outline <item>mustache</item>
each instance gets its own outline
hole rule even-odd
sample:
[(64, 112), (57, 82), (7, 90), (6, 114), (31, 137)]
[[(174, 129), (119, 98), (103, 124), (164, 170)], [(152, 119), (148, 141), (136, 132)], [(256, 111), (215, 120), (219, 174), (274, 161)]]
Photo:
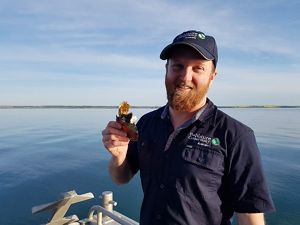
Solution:
[(179, 82), (175, 84), (175, 88), (188, 88), (193, 89), (195, 86), (193, 84), (184, 82)]

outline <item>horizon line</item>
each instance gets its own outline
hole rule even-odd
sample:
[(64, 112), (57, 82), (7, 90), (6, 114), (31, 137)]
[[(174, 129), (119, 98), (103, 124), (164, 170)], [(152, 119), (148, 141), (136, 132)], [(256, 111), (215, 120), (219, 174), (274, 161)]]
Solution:
[[(55, 109), (55, 108), (59, 109), (60, 108), (71, 109), (96, 108), (109, 109), (113, 108), (117, 108), (120, 106), (114, 105), (0, 105), (0, 109), (40, 109), (48, 109)], [(300, 105), (219, 105), (221, 106), (216, 106), (219, 108), (300, 108)], [(131, 108), (158, 108), (162, 106), (144, 106), (140, 105), (142, 106), (131, 106)]]

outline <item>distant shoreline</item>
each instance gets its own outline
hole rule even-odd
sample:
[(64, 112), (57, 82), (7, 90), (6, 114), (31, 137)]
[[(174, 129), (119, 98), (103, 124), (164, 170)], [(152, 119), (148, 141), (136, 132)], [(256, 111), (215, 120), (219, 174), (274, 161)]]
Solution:
[[(10, 106), (0, 105), (0, 109), (114, 109), (119, 107), (117, 106), (94, 106), (84, 105), (80, 106), (74, 105), (46, 105), (36, 106), (38, 105), (32, 106), (26, 106), (28, 105), (20, 106)], [(218, 106), (218, 108), (300, 108), (300, 104), (299, 106), (288, 105), (286, 106), (276, 105), (250, 105), (248, 106)], [(139, 108), (143, 109), (152, 108), (158, 108), (162, 106), (130, 106), (133, 108)]]

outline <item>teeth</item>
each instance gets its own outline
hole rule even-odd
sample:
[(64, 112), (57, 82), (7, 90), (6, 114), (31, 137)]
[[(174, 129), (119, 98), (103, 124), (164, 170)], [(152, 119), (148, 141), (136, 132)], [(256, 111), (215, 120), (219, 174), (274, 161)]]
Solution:
[(178, 86), (178, 89), (193, 89), (191, 87), (187, 86)]

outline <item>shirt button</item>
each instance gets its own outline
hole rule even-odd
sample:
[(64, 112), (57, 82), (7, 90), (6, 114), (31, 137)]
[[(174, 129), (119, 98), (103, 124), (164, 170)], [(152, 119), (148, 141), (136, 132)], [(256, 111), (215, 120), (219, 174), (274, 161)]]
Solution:
[(164, 189), (165, 185), (164, 187), (164, 184), (160, 184), (160, 188), (163, 189)]

